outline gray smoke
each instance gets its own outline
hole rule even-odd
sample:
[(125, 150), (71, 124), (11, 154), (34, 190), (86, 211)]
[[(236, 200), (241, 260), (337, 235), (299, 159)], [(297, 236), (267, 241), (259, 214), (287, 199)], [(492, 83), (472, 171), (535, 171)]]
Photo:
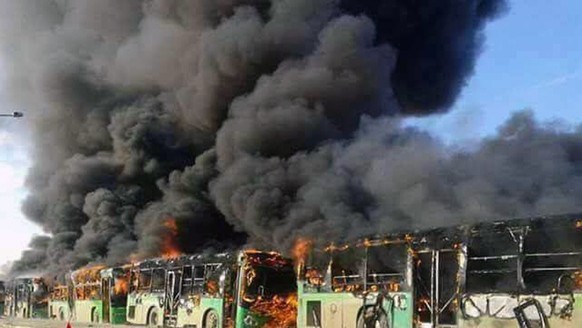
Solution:
[[(402, 128), (397, 117), (434, 113), (448, 109), (471, 74), (483, 40), (482, 27), (505, 8), (504, 0), (424, 1), (391, 0), (377, 1), (345, 0), (154, 0), (96, 1), (80, 0), (0, 0), (0, 54), (7, 66), (7, 98), (31, 110), (26, 117), (33, 121), (34, 145), (32, 152), (34, 163), (26, 182), (31, 194), (22, 207), (29, 219), (41, 225), (52, 237), (35, 239), (13, 270), (42, 268), (58, 273), (93, 262), (112, 264), (127, 261), (129, 254), (143, 257), (159, 255), (162, 242), (171, 232), (164, 223), (174, 218), (178, 227), (177, 244), (186, 252), (248, 244), (285, 250), (297, 235), (342, 239), (371, 231), (398, 229), (507, 215), (569, 210), (578, 206), (574, 196), (562, 198), (576, 169), (559, 180), (550, 170), (578, 164), (570, 156), (552, 160), (555, 166), (532, 165), (529, 171), (517, 169), (530, 156), (541, 156), (536, 150), (513, 156), (514, 148), (525, 151), (517, 141), (552, 140), (557, 147), (567, 141), (575, 148), (575, 133), (544, 128), (531, 119), (510, 123), (499, 136), (483, 143), (482, 148), (469, 152), (452, 152), (424, 132)], [(520, 136), (527, 127), (532, 136)], [(551, 181), (533, 181), (551, 175)]]

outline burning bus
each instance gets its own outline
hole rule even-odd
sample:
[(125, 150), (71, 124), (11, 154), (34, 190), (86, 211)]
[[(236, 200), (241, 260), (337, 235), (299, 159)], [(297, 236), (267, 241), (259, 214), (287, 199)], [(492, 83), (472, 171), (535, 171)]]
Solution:
[(180, 327), (192, 326), (208, 328), (227, 327), (293, 327), (296, 316), (296, 305), (295, 301), (296, 280), (292, 261), (285, 259), (276, 253), (252, 251), (246, 251), (238, 253), (228, 253), (201, 255), (186, 255), (170, 259), (159, 259), (146, 261), (136, 264), (132, 272), (128, 302), (128, 323), (156, 326), (160, 325)]
[(100, 322), (100, 318), (102, 317), (103, 308), (100, 271), (103, 267), (98, 266), (96, 267), (83, 268), (73, 272), (71, 275), (71, 280), (73, 285), (74, 305), (74, 317), (76, 321), (83, 322)]
[(6, 283), (5, 290), (5, 313), (7, 316), (11, 316), (19, 318), (48, 318), (48, 291), (47, 286), (42, 278), (17, 278)]
[(125, 316), (127, 300), (127, 285), (129, 278), (129, 267), (106, 268), (99, 266), (81, 269), (76, 271), (71, 274), (71, 279), (73, 283), (74, 295), (74, 316), (76, 321), (85, 322), (121, 324), (126, 322)]
[(582, 222), (579, 216), (562, 216), (498, 222), (438, 229), (410, 234), (397, 234), (368, 239), (341, 246), (333, 245), (323, 249), (311, 249), (298, 266), (298, 299), (299, 309), (297, 327), (472, 327), (582, 327)]
[(68, 286), (64, 285), (56, 285), (51, 291), (49, 297), (48, 308), (49, 318), (55, 319), (63, 321), (70, 319), (72, 315), (71, 307), (72, 299), (70, 294), (71, 290)]

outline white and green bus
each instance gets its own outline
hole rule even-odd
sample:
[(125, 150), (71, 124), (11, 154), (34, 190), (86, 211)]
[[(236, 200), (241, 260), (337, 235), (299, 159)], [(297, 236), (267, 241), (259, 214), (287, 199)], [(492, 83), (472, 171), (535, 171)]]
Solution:
[(100, 272), (104, 267), (90, 267), (88, 268), (84, 268), (74, 271), (71, 275), (71, 280), (73, 285), (74, 295), (73, 317), (75, 321), (86, 323), (97, 323), (101, 322), (103, 307), (101, 283)]
[(477, 327), (493, 328), (516, 327), (554, 327), (569, 328), (582, 327), (582, 216), (561, 216), (468, 225), (426, 231), (375, 237), (344, 245), (312, 250), (299, 270), (298, 289), (298, 314), (297, 327), (346, 328), (376, 327), (380, 328)]
[(80, 322), (121, 324), (126, 323), (127, 287), (129, 276), (129, 267), (117, 267), (113, 268), (95, 267), (81, 268), (71, 274), (71, 278), (74, 290), (74, 301), (73, 312), (75, 321)]
[(71, 305), (72, 301), (71, 297), (70, 288), (64, 285), (58, 285), (54, 287), (50, 293), (48, 305), (49, 309), (49, 318), (58, 320), (63, 321), (70, 320), (72, 316)]
[(48, 291), (47, 286), (42, 278), (33, 277), (35, 278), (18, 278), (7, 282), (5, 293), (5, 315), (20, 318), (48, 318)]
[(227, 253), (199, 255), (186, 255), (173, 259), (160, 259), (147, 261), (137, 264), (132, 271), (128, 304), (128, 323), (157, 326), (217, 328), (222, 327), (293, 327), (296, 317), (296, 279), (292, 262), (273, 252), (243, 251)]

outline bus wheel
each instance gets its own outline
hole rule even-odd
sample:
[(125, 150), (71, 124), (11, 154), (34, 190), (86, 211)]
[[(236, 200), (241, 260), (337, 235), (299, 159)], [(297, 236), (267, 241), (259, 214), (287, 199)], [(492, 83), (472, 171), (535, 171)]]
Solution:
[(148, 316), (147, 325), (151, 327), (157, 327), (158, 325), (158, 313), (155, 308), (151, 308), (149, 311)]
[(212, 311), (207, 312), (204, 318), (203, 324), (203, 328), (218, 328), (219, 326), (219, 320), (218, 315), (214, 310), (210, 310)]
[(357, 323), (357, 328), (389, 328), (388, 319), (386, 315), (383, 311), (379, 311), (375, 316), (374, 312), (374, 308), (370, 307), (364, 311), (359, 315)]

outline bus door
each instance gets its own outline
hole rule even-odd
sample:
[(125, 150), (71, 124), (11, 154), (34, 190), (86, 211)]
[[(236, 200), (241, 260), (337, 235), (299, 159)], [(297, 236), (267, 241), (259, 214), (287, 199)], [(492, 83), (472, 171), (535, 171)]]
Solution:
[(106, 278), (102, 278), (101, 285), (102, 305), (102, 316), (103, 322), (108, 323), (110, 322), (111, 294), (110, 296), (111, 286), (111, 279), (112, 278), (108, 277)]
[(240, 296), (238, 280), (240, 276), (239, 270), (242, 270), (242, 268), (238, 266), (234, 265), (224, 271), (223, 274), (224, 279), (219, 282), (220, 286), (219, 287), (223, 290), (224, 308), (224, 317), (225, 315), (224, 323), (226, 327), (233, 327), (236, 319), (237, 309), (237, 305), (240, 304)]
[(173, 268), (166, 271), (165, 289), (166, 293), (164, 299), (165, 299), (164, 308), (164, 316), (165, 324), (169, 326), (176, 324), (178, 308), (181, 295), (181, 288), (182, 284), (181, 280), (182, 276), (182, 268)]
[(432, 250), (420, 251), (416, 254), (415, 277), (414, 281), (415, 287), (415, 297), (416, 307), (418, 311), (416, 314), (420, 327), (449, 327), (457, 325), (457, 303), (460, 292), (461, 281), (459, 281), (459, 277), (461, 250), (453, 249), (445, 249), (443, 250)]

